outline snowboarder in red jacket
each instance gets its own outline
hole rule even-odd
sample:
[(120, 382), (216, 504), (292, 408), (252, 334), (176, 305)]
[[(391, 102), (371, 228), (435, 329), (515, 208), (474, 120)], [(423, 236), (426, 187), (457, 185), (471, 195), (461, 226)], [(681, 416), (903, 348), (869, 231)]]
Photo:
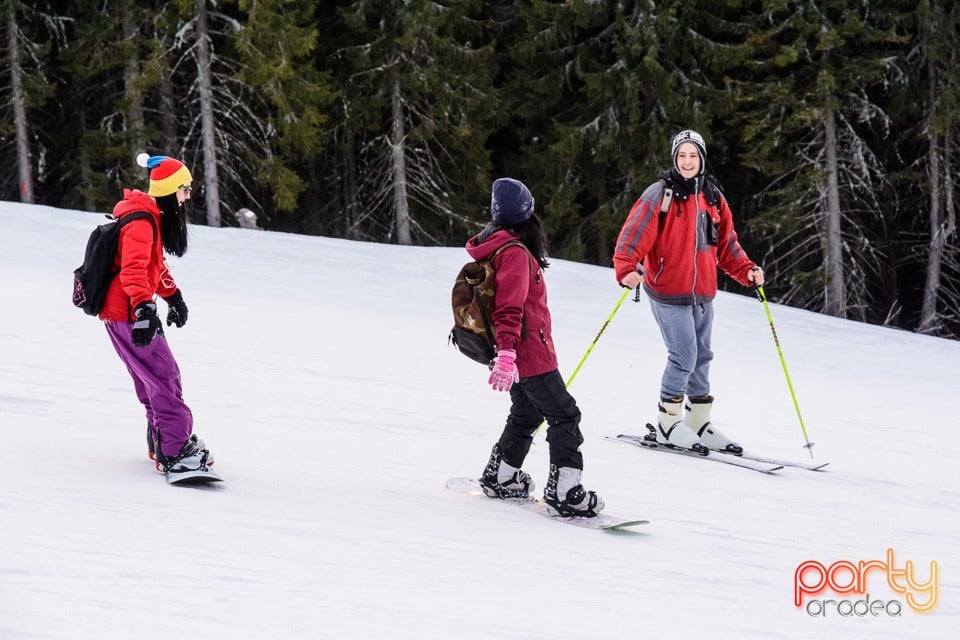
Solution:
[(123, 199), (114, 207), (113, 216), (118, 219), (136, 212), (148, 212), (153, 219), (134, 220), (122, 227), (115, 261), (116, 276), (111, 282), (100, 314), (112, 343), (131, 376), (138, 399), (146, 410), (148, 450), (160, 470), (168, 474), (207, 471), (214, 459), (203, 442), (193, 433), (193, 415), (183, 399), (180, 370), (164, 335), (155, 300), (157, 294), (168, 303), (167, 325), (184, 326), (188, 317), (188, 309), (164, 259), (164, 251), (181, 257), (187, 250), (187, 230), (184, 204), (191, 198), (192, 176), (184, 164), (173, 158), (140, 154), (137, 159), (139, 165), (151, 169), (148, 192), (125, 190)]

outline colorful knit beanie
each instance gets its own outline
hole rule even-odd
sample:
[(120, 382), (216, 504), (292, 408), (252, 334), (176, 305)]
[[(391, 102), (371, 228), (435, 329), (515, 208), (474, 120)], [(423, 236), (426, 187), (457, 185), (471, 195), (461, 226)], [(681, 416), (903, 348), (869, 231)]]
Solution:
[(137, 156), (137, 165), (150, 169), (148, 196), (159, 197), (174, 194), (179, 188), (191, 186), (192, 176), (190, 172), (183, 163), (178, 160), (165, 156), (150, 156), (144, 152)]

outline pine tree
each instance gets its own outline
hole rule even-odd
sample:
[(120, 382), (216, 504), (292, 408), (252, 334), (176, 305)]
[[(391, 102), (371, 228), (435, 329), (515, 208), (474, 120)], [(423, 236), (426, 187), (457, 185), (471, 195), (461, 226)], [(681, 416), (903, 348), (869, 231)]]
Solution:
[(516, 8), (512, 19), (521, 31), (511, 39), (510, 64), (505, 94), (511, 97), (512, 135), (524, 152), (520, 159), (502, 158), (505, 166), (515, 166), (544, 193), (544, 214), (554, 250), (564, 257), (608, 264), (613, 241), (630, 206), (663, 169), (669, 167), (670, 138), (682, 129), (695, 128), (708, 136), (715, 113), (723, 97), (723, 87), (707, 74), (698, 60), (716, 46), (708, 29), (717, 30), (716, 21), (687, 2), (557, 3), (540, 2), (527, 9)]
[(0, 25), (4, 26), (0, 49), (6, 71), (0, 81), (0, 104), (0, 156), (14, 161), (8, 166), (6, 161), (0, 163), (0, 175), (17, 177), (15, 184), (8, 178), (0, 179), (0, 194), (6, 195), (16, 192), (21, 202), (32, 203), (36, 201), (37, 158), (43, 155), (41, 147), (42, 130), (33, 119), (32, 110), (44, 104), (54, 92), (48, 73), (52, 48), (65, 46), (65, 30), (70, 18), (56, 14), (47, 2), (22, 2), (18, 0), (8, 0), (0, 12)]
[(491, 122), (497, 118), (495, 93), (490, 81), (491, 48), (482, 41), (482, 3), (472, 0), (453, 2), (382, 0), (359, 0), (349, 3), (340, 14), (348, 30), (347, 41), (337, 54), (342, 60), (335, 80), (342, 99), (339, 127), (333, 132), (332, 145), (351, 159), (337, 163), (341, 180), (335, 187), (340, 208), (329, 215), (346, 217), (339, 225), (348, 237), (393, 241), (401, 244), (420, 243), (444, 244), (473, 227), (483, 208), (477, 204), (489, 190), (486, 142)]
[(246, 14), (245, 26), (239, 33), (234, 46), (241, 65), (237, 77), (242, 83), (256, 88), (263, 97), (264, 113), (260, 114), (267, 122), (271, 133), (269, 154), (264, 157), (250, 157), (249, 161), (256, 174), (271, 192), (273, 208), (282, 214), (297, 211), (299, 196), (307, 186), (300, 172), (318, 152), (317, 144), (329, 119), (328, 112), (335, 96), (330, 83), (330, 72), (317, 72), (312, 57), (317, 48), (318, 28), (312, 4), (291, 0), (242, 0), (237, 3), (240, 10)]
[(160, 78), (148, 62), (161, 45), (153, 38), (159, 13), (132, 0), (106, 4), (85, 0), (77, 4), (77, 18), (72, 24), (69, 43), (58, 58), (59, 73), (71, 82), (62, 82), (58, 95), (58, 114), (50, 114), (59, 152), (51, 155), (51, 161), (64, 184), (63, 201), (65, 205), (94, 210), (108, 210), (126, 187), (143, 187), (146, 175), (135, 163), (137, 153), (151, 149), (158, 137), (158, 130), (154, 123), (154, 111), (145, 107)]
[(773, 241), (767, 263), (773, 283), (788, 283), (777, 287), (783, 301), (842, 317), (867, 317), (872, 283), (882, 278), (881, 247), (873, 230), (882, 225), (882, 193), (887, 187), (887, 175), (870, 140), (884, 138), (892, 121), (879, 101), (872, 99), (873, 91), (900, 73), (893, 63), (902, 39), (896, 32), (897, 21), (889, 13), (873, 12), (867, 4), (830, 0), (816, 3), (788, 0), (771, 0), (749, 4), (747, 52), (733, 82), (738, 116), (733, 120), (742, 130), (745, 164), (763, 172), (771, 180), (760, 201), (769, 210), (759, 220)]
[(960, 328), (960, 255), (957, 230), (957, 204), (958, 186), (954, 177), (954, 168), (960, 165), (960, 135), (957, 124), (960, 120), (960, 65), (956, 48), (956, 36), (960, 22), (960, 9), (955, 4), (948, 6), (923, 0), (916, 9), (916, 90), (924, 97), (921, 135), (927, 140), (924, 173), (927, 179), (928, 225), (928, 239), (922, 255), (926, 254), (925, 274), (920, 314), (917, 332), (946, 335)]
[[(168, 24), (167, 37), (172, 38), (160, 67), (170, 68), (161, 88), (161, 96), (176, 96), (175, 126), (179, 139), (178, 153), (193, 170), (197, 193), (205, 204), (207, 225), (218, 226), (234, 219), (236, 213), (248, 209), (259, 215), (274, 208), (288, 212), (296, 206), (296, 196), (302, 189), (302, 181), (290, 167), (289, 150), (303, 147), (303, 143), (290, 143), (295, 135), (309, 136), (320, 119), (315, 111), (323, 86), (306, 87), (294, 79), (303, 69), (305, 80), (312, 77), (307, 65), (316, 34), (309, 6), (287, 1), (230, 3), (221, 5), (204, 0), (177, 0), (176, 24)], [(276, 126), (278, 117), (284, 120), (283, 126)]]

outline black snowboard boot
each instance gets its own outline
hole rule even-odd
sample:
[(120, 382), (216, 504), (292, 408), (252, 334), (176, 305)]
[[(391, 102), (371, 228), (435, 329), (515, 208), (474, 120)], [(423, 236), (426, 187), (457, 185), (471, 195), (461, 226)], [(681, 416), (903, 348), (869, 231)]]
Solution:
[(502, 459), (499, 444), (494, 444), (491, 455), (479, 481), (484, 493), (491, 498), (527, 498), (535, 488), (534, 483), (530, 476), (518, 468), (511, 466)]
[(157, 470), (168, 474), (191, 471), (205, 471), (213, 464), (214, 460), (205, 444), (196, 434), (192, 434), (188, 440), (183, 444), (178, 454), (172, 457), (165, 456), (160, 448), (156, 447), (155, 451)]
[(551, 464), (548, 481), (544, 493), (544, 500), (553, 512), (561, 516), (571, 516), (594, 517), (604, 508), (604, 501), (593, 491), (586, 491), (581, 483), (582, 470), (570, 467), (561, 467)]

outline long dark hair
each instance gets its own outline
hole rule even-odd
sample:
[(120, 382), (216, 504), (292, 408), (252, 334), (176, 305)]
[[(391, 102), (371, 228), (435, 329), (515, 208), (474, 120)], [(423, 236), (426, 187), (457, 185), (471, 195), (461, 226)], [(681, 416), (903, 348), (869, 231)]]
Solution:
[(179, 257), (184, 255), (188, 247), (187, 228), (187, 218), (184, 206), (179, 204), (175, 193), (165, 196), (160, 196), (156, 198), (158, 204), (161, 211), (161, 236), (164, 249), (170, 254)]
[(487, 227), (481, 235), (482, 240), (497, 230), (504, 229), (509, 231), (518, 236), (518, 238), (527, 248), (543, 270), (550, 266), (547, 259), (548, 243), (540, 221), (536, 215), (532, 215), (529, 219), (521, 223), (508, 226), (492, 223)]

